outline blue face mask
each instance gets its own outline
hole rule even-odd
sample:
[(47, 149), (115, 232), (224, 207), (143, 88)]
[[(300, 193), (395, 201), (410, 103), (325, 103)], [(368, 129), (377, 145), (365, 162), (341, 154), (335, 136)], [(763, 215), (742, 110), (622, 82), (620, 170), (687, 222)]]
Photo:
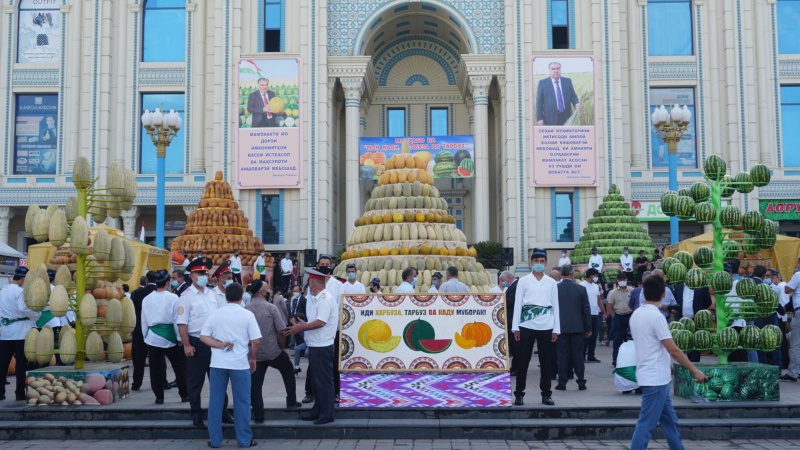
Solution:
[(545, 265), (543, 264), (534, 264), (532, 267), (533, 271), (537, 273), (542, 273), (545, 269)]
[(504, 281), (501, 283), (504, 288), (507, 288), (508, 286), (508, 282), (506, 281)]
[(176, 288), (180, 285), (179, 284), (177, 280), (173, 280), (171, 283), (171, 287)]
[(347, 276), (349, 280), (355, 280), (356, 276), (356, 273), (354, 272), (350, 272), (352, 273), (348, 273)]
[(439, 285), (439, 281), (435, 280), (433, 280), (432, 283), (433, 286), (437, 286)]
[(772, 285), (772, 279), (768, 278), (763, 280), (763, 283), (767, 285)]
[(208, 281), (208, 277), (205, 275), (198, 277), (196, 284), (201, 287), (205, 287), (207, 285)]
[(224, 282), (223, 286), (226, 288), (230, 286), (233, 282), (233, 280), (228, 280)]
[(412, 286), (416, 286), (418, 279), (416, 276), (412, 281), (412, 283), (411, 281)]

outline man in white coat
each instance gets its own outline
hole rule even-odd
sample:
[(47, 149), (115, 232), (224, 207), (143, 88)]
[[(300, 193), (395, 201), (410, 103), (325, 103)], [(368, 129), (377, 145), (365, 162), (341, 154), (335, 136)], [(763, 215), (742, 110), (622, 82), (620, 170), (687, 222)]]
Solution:
[(17, 267), (11, 282), (0, 291), (0, 401), (5, 400), (5, 389), (7, 373), (12, 355), (16, 358), (16, 384), (15, 397), (17, 401), (26, 401), (26, 370), (28, 361), (24, 353), (24, 342), (26, 334), (35, 325), (35, 321), (39, 319), (41, 313), (32, 311), (24, 302), (22, 285), (28, 271), (27, 267)]

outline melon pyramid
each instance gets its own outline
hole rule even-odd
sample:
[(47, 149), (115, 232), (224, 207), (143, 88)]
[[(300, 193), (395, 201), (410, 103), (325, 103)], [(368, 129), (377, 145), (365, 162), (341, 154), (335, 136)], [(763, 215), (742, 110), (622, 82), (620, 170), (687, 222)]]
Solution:
[[(187, 252), (190, 260), (197, 256), (198, 251), (202, 251), (216, 265), (220, 264), (231, 257), (234, 249), (239, 249), (243, 267), (252, 266), (264, 246), (248, 226), (248, 220), (235, 200), (229, 183), (223, 180), (222, 172), (217, 171), (214, 180), (206, 184), (198, 208), (189, 215), (186, 227), (179, 236), (171, 242), (171, 250)], [(272, 258), (268, 256), (267, 267), (273, 266)]]
[(475, 258), (477, 252), (467, 246), (466, 237), (455, 225), (455, 219), (448, 213), (447, 204), (434, 185), (434, 176), (426, 170), (428, 163), (422, 156), (410, 154), (408, 141), (403, 141), (401, 152), (388, 160), (375, 188), (365, 206), (365, 214), (355, 222), (356, 228), (348, 235), (346, 251), (342, 255), (342, 262), (334, 270), (334, 276), (344, 277), (346, 265), (352, 263), (356, 264), (360, 282), (366, 285), (374, 278), (379, 278), (384, 293), (393, 293), (402, 282), (401, 272), (408, 267), (415, 267), (418, 272), (417, 293), (426, 293), (431, 285), (431, 276), (437, 271), (443, 273), (451, 265), (459, 269), (459, 280), (468, 286), (472, 292), (487, 292), (496, 284), (491, 276)]

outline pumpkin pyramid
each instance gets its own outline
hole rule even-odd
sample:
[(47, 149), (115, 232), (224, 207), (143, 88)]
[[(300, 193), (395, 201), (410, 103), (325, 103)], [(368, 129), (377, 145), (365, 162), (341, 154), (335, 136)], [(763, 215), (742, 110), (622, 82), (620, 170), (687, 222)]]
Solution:
[(451, 265), (459, 269), (459, 280), (468, 286), (472, 292), (487, 292), (495, 284), (491, 276), (475, 258), (477, 252), (472, 248), (468, 248), (465, 234), (455, 226), (455, 219), (447, 212), (447, 204), (434, 185), (433, 175), (426, 171), (426, 161), (421, 157), (410, 154), (408, 141), (403, 141), (401, 152), (386, 161), (385, 170), (379, 177), (377, 186), (365, 206), (365, 214), (354, 223), (356, 227), (347, 238), (347, 249), (342, 255), (342, 263), (335, 268), (334, 276), (344, 277), (346, 265), (352, 263), (356, 265), (362, 283), (366, 285), (374, 278), (379, 278), (384, 293), (393, 293), (402, 282), (401, 271), (412, 266), (418, 270), (417, 293), (426, 293), (431, 285), (431, 277), (436, 271), (443, 272)]
[[(243, 266), (252, 266), (264, 246), (248, 226), (248, 219), (234, 199), (231, 186), (223, 178), (222, 172), (217, 171), (214, 179), (206, 184), (198, 208), (189, 215), (186, 227), (179, 236), (172, 241), (171, 250), (187, 252), (190, 260), (197, 256), (199, 251), (212, 260), (215, 265), (220, 264), (231, 257), (235, 249), (239, 250)], [(272, 267), (273, 262), (271, 256), (267, 260), (267, 267)]]
[(583, 235), (570, 256), (571, 261), (576, 265), (583, 265), (588, 264), (592, 248), (596, 247), (599, 255), (603, 256), (604, 264), (610, 264), (618, 263), (625, 247), (629, 248), (631, 254), (635, 258), (639, 251), (644, 250), (646, 255), (652, 255), (655, 248), (649, 235), (642, 227), (640, 222), (630, 204), (626, 202), (616, 185), (612, 184), (607, 195), (594, 213), (593, 218), (588, 220), (588, 227), (583, 230)]

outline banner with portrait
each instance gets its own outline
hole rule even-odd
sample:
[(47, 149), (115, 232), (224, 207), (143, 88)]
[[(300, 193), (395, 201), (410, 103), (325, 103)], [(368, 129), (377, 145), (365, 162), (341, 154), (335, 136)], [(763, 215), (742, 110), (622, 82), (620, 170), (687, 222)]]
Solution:
[(61, 3), (59, 0), (20, 0), (19, 7), (18, 54), (16, 62), (34, 64), (54, 64), (60, 61), (61, 52), (62, 28), (60, 7)]
[[(682, 138), (678, 143), (677, 158), (679, 167), (689, 167), (694, 168), (698, 167), (697, 160), (697, 152), (695, 118), (694, 88), (650, 88), (650, 115), (663, 104), (668, 111), (676, 104), (688, 107), (692, 114), (692, 118), (685, 131)], [(651, 159), (653, 168), (659, 167), (668, 168), (669, 164), (668, 150), (666, 142), (656, 133), (655, 128), (650, 126), (651, 138)]]
[(236, 172), (236, 185), (240, 189), (302, 188), (302, 156), (301, 95), (301, 60), (295, 57), (261, 56), (239, 59), (237, 69), (238, 118)]
[(531, 187), (589, 187), (598, 185), (598, 153), (596, 147), (596, 120), (595, 115), (596, 91), (595, 58), (592, 54), (571, 53), (564, 55), (532, 55), (530, 66), (531, 74), (531, 120), (532, 126), (531, 175)]
[(57, 169), (58, 94), (39, 95), (33, 94), (18, 94), (16, 98), (16, 114), (15, 131), (14, 174), (22, 175), (35, 174), (55, 174)]

